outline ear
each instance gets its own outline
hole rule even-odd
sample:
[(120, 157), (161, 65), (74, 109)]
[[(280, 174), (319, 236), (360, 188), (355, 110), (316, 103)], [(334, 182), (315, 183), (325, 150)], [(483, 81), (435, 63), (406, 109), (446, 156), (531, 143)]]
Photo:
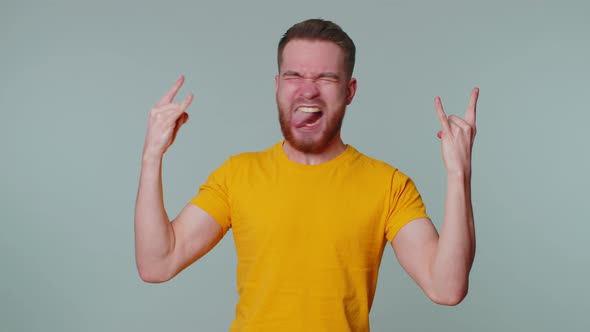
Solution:
[(346, 105), (350, 105), (352, 102), (356, 92), (357, 88), (357, 82), (356, 78), (352, 77), (349, 81), (347, 85), (347, 92)]
[(279, 77), (278, 73), (276, 76), (275, 74), (275, 95), (278, 91)]

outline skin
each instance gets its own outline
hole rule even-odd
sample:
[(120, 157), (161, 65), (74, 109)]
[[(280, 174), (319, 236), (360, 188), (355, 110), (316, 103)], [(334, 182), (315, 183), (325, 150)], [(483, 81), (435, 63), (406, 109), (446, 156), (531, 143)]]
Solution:
[[(440, 235), (430, 220), (425, 218), (413, 220), (401, 229), (391, 243), (400, 264), (433, 302), (445, 305), (457, 305), (466, 296), (470, 271), (475, 254), (475, 236), (473, 214), (471, 203), (471, 155), (476, 129), (476, 108), (479, 89), (473, 88), (464, 119), (455, 115), (446, 116), (439, 96), (435, 98), (435, 107), (442, 130), (438, 134), (447, 177), (447, 186), (444, 219)], [(212, 249), (222, 238), (222, 229), (206, 211), (188, 203), (171, 223), (163, 205), (161, 169), (164, 154), (175, 139), (179, 129), (188, 119), (187, 110), (193, 99), (191, 94), (180, 104), (173, 101), (184, 81), (182, 76), (150, 112), (142, 160), (142, 166), (135, 211), (135, 230), (136, 260), (140, 277), (147, 282), (163, 282), (169, 280)], [(340, 125), (346, 108), (353, 100), (357, 86), (356, 78), (348, 79), (344, 69), (343, 54), (338, 46), (329, 42), (293, 40), (286, 45), (278, 74), (275, 78), (275, 90), (281, 125), (285, 138), (283, 148), (287, 156), (293, 161), (306, 164), (317, 164), (333, 159), (345, 150), (340, 134)], [(299, 106), (319, 107), (323, 115), (313, 127), (296, 127), (292, 121)]]

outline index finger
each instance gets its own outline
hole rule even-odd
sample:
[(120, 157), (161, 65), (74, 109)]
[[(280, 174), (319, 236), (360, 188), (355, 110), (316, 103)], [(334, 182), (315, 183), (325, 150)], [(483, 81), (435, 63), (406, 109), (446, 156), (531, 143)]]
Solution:
[(156, 107), (159, 107), (172, 102), (177, 93), (184, 82), (184, 77), (182, 74), (180, 77), (166, 94), (160, 99), (156, 105)]
[(479, 88), (475, 87), (472, 91), (469, 101), (465, 116), (465, 121), (474, 127), (476, 123), (476, 111), (477, 103), (479, 92)]

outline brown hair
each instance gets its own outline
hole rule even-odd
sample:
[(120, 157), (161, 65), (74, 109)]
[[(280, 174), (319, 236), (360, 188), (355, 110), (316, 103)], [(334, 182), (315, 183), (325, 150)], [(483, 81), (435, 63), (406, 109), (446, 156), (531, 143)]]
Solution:
[(356, 49), (354, 43), (346, 33), (342, 30), (340, 26), (330, 21), (321, 19), (310, 19), (296, 24), (287, 30), (280, 40), (278, 46), (278, 61), (279, 71), (282, 60), (282, 53), (284, 48), (289, 41), (296, 39), (329, 41), (338, 45), (344, 51), (344, 61), (348, 78), (352, 77), (355, 61), (355, 55)]

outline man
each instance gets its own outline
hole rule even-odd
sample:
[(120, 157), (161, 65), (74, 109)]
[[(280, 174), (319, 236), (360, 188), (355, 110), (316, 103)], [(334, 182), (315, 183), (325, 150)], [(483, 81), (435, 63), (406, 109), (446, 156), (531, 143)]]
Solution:
[(284, 141), (258, 153), (245, 153), (232, 157), (212, 173), (197, 195), (170, 224), (163, 205), (161, 173), (162, 157), (175, 138), (177, 131), (189, 119), (186, 111), (193, 99), (191, 94), (180, 104), (172, 101), (183, 83), (182, 76), (150, 113), (136, 207), (135, 228), (137, 266), (142, 279), (147, 282), (166, 282), (208, 252), (232, 227), (238, 258), (237, 276), (239, 299), (231, 331), (368, 331), (370, 310), (376, 287), (378, 270), (385, 245), (390, 242), (401, 265), (432, 301), (445, 305), (456, 305), (465, 297), (468, 287), (468, 277), (475, 253), (475, 237), (470, 193), (471, 153), (475, 132), (475, 117), (478, 89), (473, 90), (465, 117), (446, 116), (439, 97), (435, 98), (435, 106), (442, 128), (439, 134), (447, 177), (447, 191), (444, 220), (440, 236), (426, 214), (420, 195), (411, 179), (393, 167), (364, 155), (342, 141), (340, 130), (346, 107), (354, 98), (358, 82), (352, 76), (356, 49), (351, 39), (334, 23), (322, 20), (308, 20), (292, 26), (280, 41), (278, 51), (279, 72), (275, 79), (276, 98)]

